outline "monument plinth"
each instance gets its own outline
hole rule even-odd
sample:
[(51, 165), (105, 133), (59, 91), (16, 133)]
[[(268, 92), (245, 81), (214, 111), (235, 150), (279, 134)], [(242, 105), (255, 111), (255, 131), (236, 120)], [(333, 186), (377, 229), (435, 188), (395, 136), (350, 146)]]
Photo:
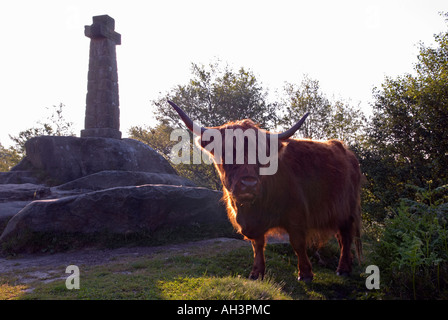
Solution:
[(116, 52), (116, 45), (121, 45), (121, 35), (114, 31), (115, 25), (115, 20), (107, 15), (93, 17), (93, 24), (89, 26), (85, 26), (85, 35), (91, 39), (90, 44), (89, 66), (88, 77), (88, 90), (86, 98), (85, 128), (81, 132), (81, 137), (99, 137), (121, 139), (120, 122), (118, 79)]

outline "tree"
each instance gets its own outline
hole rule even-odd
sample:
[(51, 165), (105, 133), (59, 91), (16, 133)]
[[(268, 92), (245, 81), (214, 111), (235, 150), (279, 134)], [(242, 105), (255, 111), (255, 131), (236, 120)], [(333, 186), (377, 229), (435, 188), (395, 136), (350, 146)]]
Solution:
[(414, 73), (400, 76), (395, 79), (387, 77), (380, 89), (374, 89), (374, 115), (372, 121), (370, 138), (374, 149), (384, 157), (391, 157), (402, 170), (402, 181), (408, 181), (423, 187), (428, 179), (436, 181), (440, 184), (448, 182), (448, 129), (448, 32), (434, 36), (438, 47), (428, 47), (421, 43), (417, 62), (414, 67)]
[(218, 61), (207, 66), (192, 63), (192, 78), (187, 85), (179, 85), (157, 100), (153, 101), (157, 120), (164, 121), (174, 128), (179, 127), (184, 127), (177, 114), (166, 102), (167, 99), (174, 101), (194, 120), (207, 127), (218, 126), (230, 121), (239, 120), (247, 118), (251, 119), (265, 129), (274, 127), (277, 123), (277, 104), (267, 102), (268, 93), (257, 80), (253, 72), (248, 71), (241, 67), (238, 71), (232, 70), (228, 65), (222, 66)]
[(170, 160), (169, 156), (172, 148), (177, 142), (170, 140), (170, 135), (173, 130), (166, 122), (162, 122), (158, 124), (153, 128), (149, 127), (134, 126), (129, 129), (128, 133), (131, 138), (138, 140), (150, 146), (168, 160)]
[(310, 114), (301, 130), (296, 134), (303, 137), (322, 140), (334, 139), (338, 139), (343, 141), (349, 145), (353, 145), (359, 143), (363, 136), (362, 128), (363, 129), (367, 120), (359, 108), (352, 106), (347, 102), (340, 100), (330, 101), (320, 89), (319, 82), (315, 80), (305, 77), (300, 85), (287, 83), (284, 88), (286, 99), (283, 98), (284, 112), (280, 122), (285, 129), (295, 124), (300, 117), (308, 111)]
[(20, 132), (17, 136), (9, 136), (12, 141), (16, 143), (14, 149), (22, 158), (25, 154), (25, 143), (30, 139), (34, 137), (44, 135), (67, 136), (75, 136), (72, 129), (73, 123), (66, 120), (62, 114), (65, 105), (61, 103), (57, 106), (53, 105), (51, 114), (47, 118), (47, 122), (43, 123), (40, 121), (37, 122), (39, 126), (31, 128), (25, 130)]
[(436, 47), (429, 47), (420, 42), (420, 50), (413, 72), (399, 76), (395, 78), (387, 77), (380, 88), (375, 88), (373, 92), (374, 101), (373, 108), (373, 116), (370, 121), (367, 129), (368, 135), (366, 145), (358, 150), (360, 156), (362, 169), (368, 181), (368, 188), (371, 200), (368, 204), (376, 208), (372, 212), (376, 217), (385, 218), (385, 208), (397, 206), (400, 198), (412, 198), (414, 193), (410, 185), (425, 187), (429, 181), (436, 187), (446, 184), (448, 180), (448, 120), (448, 32), (435, 35)]
[[(191, 180), (200, 186), (218, 190), (221, 189), (221, 182), (213, 166), (202, 162), (198, 164), (191, 163), (187, 164), (182, 163), (177, 164), (171, 163), (171, 153), (174, 145), (178, 143), (178, 141), (171, 141), (170, 136), (174, 129), (165, 122), (161, 122), (153, 128), (149, 127), (132, 127), (129, 131), (129, 137), (140, 141), (147, 144), (162, 155), (166, 159), (170, 162), (179, 175), (180, 175)], [(194, 149), (190, 147), (190, 160), (193, 156)], [(190, 134), (190, 140), (192, 137)]]
[(19, 153), (14, 148), (10, 147), (11, 148), (5, 148), (0, 142), (0, 172), (6, 172), (8, 171), (20, 161), (21, 157)]

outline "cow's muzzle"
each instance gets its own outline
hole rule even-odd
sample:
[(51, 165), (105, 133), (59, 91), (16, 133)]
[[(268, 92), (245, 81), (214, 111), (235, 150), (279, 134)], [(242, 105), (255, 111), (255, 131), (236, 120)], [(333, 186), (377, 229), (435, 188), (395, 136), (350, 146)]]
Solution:
[(240, 205), (249, 204), (253, 203), (254, 202), (259, 191), (259, 181), (257, 177), (249, 176), (245, 176), (240, 179), (235, 195), (237, 201)]

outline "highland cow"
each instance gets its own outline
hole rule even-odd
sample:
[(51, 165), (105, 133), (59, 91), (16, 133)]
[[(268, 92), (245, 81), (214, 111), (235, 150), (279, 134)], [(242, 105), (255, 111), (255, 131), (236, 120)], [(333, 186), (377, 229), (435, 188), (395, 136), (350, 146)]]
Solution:
[[(311, 244), (324, 244), (333, 234), (337, 237), (341, 252), (337, 269), (337, 275), (349, 275), (352, 269), (352, 261), (351, 246), (354, 241), (359, 260), (361, 255), (361, 243), (360, 239), (361, 217), (360, 199), (361, 175), (359, 163), (353, 153), (341, 142), (336, 140), (320, 141), (305, 139), (296, 139), (290, 138), (303, 124), (308, 114), (287, 131), (280, 133), (272, 133), (261, 129), (253, 122), (247, 119), (228, 123), (218, 127), (209, 128), (199, 127), (173, 102), (168, 101), (191, 131), (198, 135), (198, 144), (211, 155), (223, 186), (223, 198), (226, 202), (228, 217), (236, 230), (252, 243), (254, 254), (254, 263), (249, 279), (263, 278), (265, 271), (265, 262), (264, 251), (267, 235), (277, 233), (287, 233), (291, 244), (298, 258), (298, 280), (311, 281), (313, 277), (312, 267), (307, 254), (307, 247)], [(266, 156), (274, 156), (277, 162), (273, 170), (262, 172), (269, 164), (259, 160)], [(205, 139), (207, 130), (213, 130), (212, 134)], [(215, 139), (221, 139), (221, 143), (216, 143)]]

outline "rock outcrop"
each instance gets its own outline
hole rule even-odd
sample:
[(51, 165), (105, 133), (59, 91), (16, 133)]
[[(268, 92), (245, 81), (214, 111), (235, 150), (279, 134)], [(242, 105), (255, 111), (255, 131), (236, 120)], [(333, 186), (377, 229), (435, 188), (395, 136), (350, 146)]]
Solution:
[(174, 174), (125, 171), (101, 171), (55, 187), (48, 187), (44, 185), (28, 183), (20, 184), (0, 184), (0, 235), (9, 220), (29, 203), (36, 200), (43, 200), (58, 199), (64, 197), (117, 187), (146, 185), (151, 184), (159, 184), (195, 187), (194, 183), (187, 179)]
[[(26, 143), (26, 158), (11, 171), (0, 177), (7, 178), (0, 182), (0, 246), (9, 247), (8, 251), (22, 251), (35, 246), (45, 247), (49, 245), (45, 239), (53, 239), (59, 235), (76, 235), (77, 239), (105, 233), (118, 235), (149, 234), (170, 228), (208, 225), (222, 227), (224, 223), (228, 225), (225, 209), (220, 201), (221, 192), (198, 187), (191, 181), (179, 176), (166, 160), (152, 149), (144, 144), (132, 139), (116, 139), (96, 137), (83, 138), (43, 136), (31, 139)], [(33, 238), (34, 233), (39, 239)]]
[(0, 173), (0, 248), (8, 246), (14, 251), (36, 246), (45, 247), (59, 235), (71, 234), (81, 238), (97, 233), (106, 233), (122, 235), (157, 232), (160, 228), (206, 224), (211, 225), (227, 221), (225, 210), (220, 200), (223, 193), (197, 187), (189, 180), (178, 176), (167, 160), (146, 144), (132, 139), (121, 139), (117, 65), (115, 47), (121, 43), (121, 35), (115, 32), (115, 22), (110, 16), (93, 16), (93, 25), (85, 27), (85, 35), (91, 39), (90, 50), (85, 125), (80, 137), (66, 136), (40, 136), (28, 140), (25, 145), (26, 157), (9, 172)]
[(221, 224), (226, 221), (225, 208), (218, 203), (223, 193), (199, 187), (187, 187), (163, 185), (144, 185), (129, 187), (119, 187), (51, 200), (37, 200), (30, 203), (18, 213), (11, 218), (0, 238), (0, 243), (13, 239), (19, 242), (33, 233), (55, 233), (90, 234), (100, 232), (107, 232), (117, 234), (129, 234), (143, 232), (150, 233), (164, 226), (187, 226), (191, 224)]
[(116, 187), (129, 186), (136, 186), (150, 184), (159, 184), (183, 186), (188, 186), (192, 187), (197, 186), (190, 180), (173, 174), (131, 171), (116, 171), (108, 170), (92, 174), (66, 183), (56, 187), (54, 190), (64, 191), (67, 190), (90, 190), (94, 191)]
[[(164, 158), (147, 145), (134, 139), (116, 139), (95, 137), (83, 138), (68, 136), (40, 136), (28, 140), (25, 145), (26, 151), (26, 157), (8, 173), (0, 175), (0, 183), (14, 183), (33, 182), (37, 180), (50, 185), (59, 185), (98, 172), (108, 170), (131, 171), (177, 174), (171, 166)], [(14, 172), (21, 172), (15, 178)]]

